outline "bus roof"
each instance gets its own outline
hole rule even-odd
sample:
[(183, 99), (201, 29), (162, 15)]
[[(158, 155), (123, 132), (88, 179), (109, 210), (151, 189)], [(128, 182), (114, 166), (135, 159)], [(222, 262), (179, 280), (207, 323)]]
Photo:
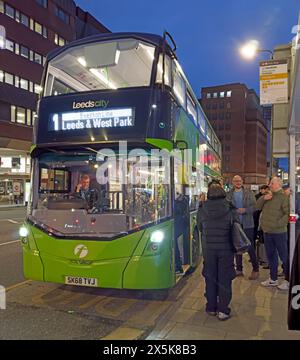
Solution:
[[(117, 40), (121, 39), (132, 38), (144, 41), (152, 44), (156, 46), (161, 46), (163, 43), (163, 37), (159, 35), (147, 33), (125, 32), (120, 32), (118, 33), (104, 33), (90, 36), (77, 40), (73, 41), (65, 46), (52, 50), (47, 56), (47, 60), (50, 60), (54, 58), (58, 55), (62, 53), (66, 50), (77, 46), (101, 41), (106, 40)], [(167, 42), (166, 44), (166, 52), (172, 55), (176, 56), (171, 48)]]

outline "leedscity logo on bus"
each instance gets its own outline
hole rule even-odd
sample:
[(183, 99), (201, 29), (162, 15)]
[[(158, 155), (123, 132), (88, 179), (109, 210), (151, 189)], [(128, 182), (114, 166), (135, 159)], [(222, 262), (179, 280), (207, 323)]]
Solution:
[[(115, 128), (121, 127), (123, 128), (130, 127), (134, 127), (134, 108), (118, 108), (116, 109), (109, 109), (93, 111), (78, 111), (52, 114), (49, 119), (48, 130), (51, 131), (68, 131), (77, 130), (92, 129)], [(84, 105), (86, 106), (92, 105), (87, 103)]]
[(74, 101), (72, 105), (73, 110), (74, 109), (78, 109), (93, 108), (100, 107), (106, 109), (109, 103), (109, 100), (98, 100), (92, 101), (94, 100), (88, 100), (90, 101), (76, 102)]

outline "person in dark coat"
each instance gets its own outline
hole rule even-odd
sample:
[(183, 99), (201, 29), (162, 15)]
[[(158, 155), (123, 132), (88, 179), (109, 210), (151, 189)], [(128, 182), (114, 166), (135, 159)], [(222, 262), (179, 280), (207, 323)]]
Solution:
[(219, 320), (227, 320), (230, 316), (230, 310), (229, 306), (232, 296), (232, 281), (235, 277), (234, 258), (234, 252), (233, 245), (231, 241), (231, 226), (233, 221), (239, 222), (239, 218), (235, 209), (226, 199), (226, 194), (223, 188), (218, 184), (212, 184), (208, 190), (207, 199), (198, 210), (198, 224), (202, 237), (202, 248), (204, 260), (203, 275), (205, 277), (206, 289), (205, 295), (207, 300), (206, 311), (209, 315), (217, 315)]

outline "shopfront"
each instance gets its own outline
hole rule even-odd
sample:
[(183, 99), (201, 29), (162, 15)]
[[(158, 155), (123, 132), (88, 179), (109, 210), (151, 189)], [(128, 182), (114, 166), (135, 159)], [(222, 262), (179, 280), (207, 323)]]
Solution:
[(24, 206), (28, 201), (30, 186), (30, 156), (25, 152), (17, 150), (4, 149), (0, 149), (0, 207), (15, 206)]

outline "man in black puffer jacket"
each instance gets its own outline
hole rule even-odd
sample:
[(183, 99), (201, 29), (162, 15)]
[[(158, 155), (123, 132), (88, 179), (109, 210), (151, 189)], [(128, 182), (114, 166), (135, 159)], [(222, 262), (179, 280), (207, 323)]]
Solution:
[(232, 296), (232, 281), (235, 277), (234, 258), (234, 252), (230, 234), (232, 221), (239, 222), (239, 218), (234, 208), (226, 199), (226, 194), (223, 188), (217, 184), (212, 184), (209, 189), (207, 196), (208, 200), (198, 209), (198, 224), (202, 237), (202, 247), (204, 259), (203, 274), (206, 284), (206, 293), (205, 295), (207, 299), (206, 310), (208, 314), (218, 316), (219, 320), (227, 320), (230, 316), (230, 310), (229, 306)]

